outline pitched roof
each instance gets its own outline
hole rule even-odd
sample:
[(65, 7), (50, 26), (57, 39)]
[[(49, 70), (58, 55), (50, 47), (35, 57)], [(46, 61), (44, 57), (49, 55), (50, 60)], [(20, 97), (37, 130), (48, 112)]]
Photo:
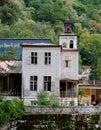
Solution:
[(3, 73), (17, 73), (15, 74), (20, 73), (22, 72), (22, 62), (20, 61), (9, 61), (5, 60), (7, 61), (0, 61), (0, 72)]

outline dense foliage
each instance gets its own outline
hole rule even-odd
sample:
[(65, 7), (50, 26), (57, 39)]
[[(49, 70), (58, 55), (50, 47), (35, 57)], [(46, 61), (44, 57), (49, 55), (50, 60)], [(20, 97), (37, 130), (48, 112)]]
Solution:
[(24, 107), (23, 102), (19, 99), (16, 98), (11, 100), (5, 100), (7, 99), (4, 100), (1, 96), (0, 99), (0, 124), (8, 122), (10, 118), (16, 118), (14, 119), (18, 118), (17, 119), (21, 118), (24, 113)]
[(6, 49), (4, 53), (0, 54), (0, 60), (5, 60), (3, 61), (8, 60), (16, 60), (17, 59), (17, 55), (18, 55), (16, 47), (8, 47), (10, 48)]
[(73, 31), (77, 34), (79, 39), (78, 46), (80, 49), (80, 53), (83, 65), (89, 65), (91, 66), (93, 70), (91, 73), (91, 79), (101, 79), (101, 59), (101, 40), (100, 36), (101, 30), (101, 0), (50, 0), (5, 0), (0, 2), (0, 38), (7, 38), (11, 37), (22, 38), (37, 38), (45, 38), (47, 37), (51, 39), (53, 43), (58, 43), (58, 35), (62, 33), (64, 30), (63, 23), (67, 16), (68, 17), (69, 17), (73, 24)]
[(51, 94), (50, 97), (46, 91), (39, 91), (37, 95), (37, 100), (35, 101), (34, 102), (35, 105), (43, 105), (41, 106), (47, 105), (55, 107), (58, 107), (59, 106), (59, 102), (58, 98), (55, 94)]

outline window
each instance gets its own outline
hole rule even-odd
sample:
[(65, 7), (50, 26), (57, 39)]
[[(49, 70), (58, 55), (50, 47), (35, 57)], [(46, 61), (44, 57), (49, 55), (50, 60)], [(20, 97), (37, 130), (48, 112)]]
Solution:
[(63, 47), (66, 48), (66, 43), (63, 43)]
[(31, 64), (37, 64), (37, 52), (31, 52)]
[(71, 60), (65, 60), (65, 67), (68, 68), (71, 66)]
[(37, 91), (37, 80), (38, 80), (37, 76), (30, 76), (30, 90), (32, 91), (34, 91), (32, 90)]
[(65, 61), (65, 66), (68, 67), (68, 60)]
[(46, 52), (45, 55), (45, 64), (51, 64), (51, 53), (50, 52)]
[(73, 40), (70, 40), (70, 48), (73, 48)]
[(44, 76), (44, 90), (47, 91), (51, 91), (51, 76)]

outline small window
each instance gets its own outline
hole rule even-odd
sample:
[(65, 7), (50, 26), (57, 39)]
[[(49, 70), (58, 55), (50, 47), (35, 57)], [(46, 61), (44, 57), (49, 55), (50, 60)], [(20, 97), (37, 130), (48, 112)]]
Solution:
[(65, 66), (68, 67), (68, 60), (65, 61)]
[(45, 59), (44, 63), (47, 64), (51, 64), (51, 53), (50, 52), (46, 52), (45, 55)]
[(47, 91), (51, 91), (51, 76), (44, 76), (44, 90)]
[(70, 40), (70, 48), (73, 48), (73, 40)]
[(30, 76), (30, 90), (32, 91), (34, 91), (32, 90), (37, 91), (37, 80), (38, 80), (37, 76)]
[(31, 52), (31, 64), (37, 64), (37, 52)]
[(63, 43), (63, 47), (66, 48), (66, 43)]
[(71, 66), (71, 60), (65, 60), (65, 67), (68, 68)]

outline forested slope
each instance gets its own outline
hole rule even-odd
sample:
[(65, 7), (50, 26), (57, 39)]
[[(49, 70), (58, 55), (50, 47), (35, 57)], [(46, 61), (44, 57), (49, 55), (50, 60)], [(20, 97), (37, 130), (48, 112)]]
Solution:
[(73, 32), (78, 35), (79, 40), (78, 41), (78, 47), (80, 48), (80, 52), (83, 66), (84, 65), (91, 65), (93, 71), (91, 72), (92, 74), (90, 77), (94, 79), (101, 79), (101, 27), (101, 0), (23, 0), (2, 0), (0, 3), (0, 38), (7, 38), (11, 37), (22, 38), (28, 37), (26, 38), (40, 38), (38, 37), (45, 38), (51, 38), (52, 42), (57, 44), (58, 42), (58, 35), (62, 33), (64, 30), (63, 22), (68, 16), (69, 18), (73, 24)]

